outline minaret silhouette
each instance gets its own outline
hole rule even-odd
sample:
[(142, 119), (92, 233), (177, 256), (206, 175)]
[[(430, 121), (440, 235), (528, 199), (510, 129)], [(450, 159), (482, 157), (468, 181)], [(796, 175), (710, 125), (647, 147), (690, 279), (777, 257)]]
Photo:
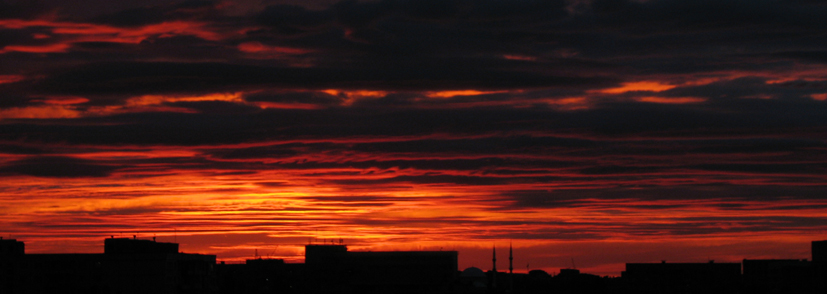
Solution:
[(514, 285), (513, 280), (513, 248), (511, 242), (509, 245), (509, 289), (512, 294)]
[(513, 274), (513, 252), (511, 242), (509, 245), (509, 273), (512, 274)]
[(497, 287), (497, 278), (496, 259), (496, 248), (497, 247), (493, 246), (493, 255), (492, 260), (493, 266), (492, 273), (491, 278), (492, 276), (491, 287), (492, 289), (496, 289)]
[(493, 268), (492, 270), (493, 272), (497, 272), (496, 265), (496, 248), (494, 245), (493, 250), (493, 256), (492, 260), (493, 264)]

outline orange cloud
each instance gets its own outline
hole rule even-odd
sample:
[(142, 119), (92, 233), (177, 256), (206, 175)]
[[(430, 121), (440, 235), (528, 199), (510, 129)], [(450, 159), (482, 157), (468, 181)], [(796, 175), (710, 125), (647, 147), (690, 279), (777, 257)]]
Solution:
[(826, 101), (827, 99), (827, 93), (823, 93), (819, 94), (812, 94), (811, 97), (813, 99), (821, 101)]
[(276, 109), (305, 109), (309, 110), (322, 108), (322, 106), (314, 104), (298, 103), (282, 103), (270, 102), (259, 101), (255, 102), (249, 102), (255, 105), (262, 109), (267, 109), (271, 108)]
[[(121, 28), (104, 25), (53, 21), (49, 20), (25, 20), (12, 19), (8, 20), (0, 20), (0, 28), (13, 29), (22, 29), (32, 27), (42, 27), (50, 29), (52, 35), (62, 35), (61, 42), (41, 45), (8, 45), (0, 50), (0, 54), (11, 52), (40, 53), (57, 53), (66, 52), (75, 42), (108, 42), (137, 44), (151, 37), (157, 37), (161, 38), (177, 36), (195, 36), (202, 39), (214, 41), (224, 39), (225, 36), (208, 28), (208, 24), (203, 22), (173, 21), (133, 28)], [(36, 39), (50, 39), (49, 35), (39, 34)]]
[(427, 92), (425, 95), (432, 98), (448, 98), (458, 96), (472, 96), (488, 94), (504, 93), (508, 91), (482, 91), (474, 90), (468, 89), (470, 90), (457, 90), (445, 91)]
[(36, 46), (30, 45), (31, 46), (17, 45), (9, 45), (2, 48), (4, 49), (0, 49), (0, 54), (11, 52), (37, 53), (62, 53), (67, 51), (71, 46), (71, 44), (59, 43), (54, 44), (49, 44), (40, 46)]
[(243, 102), (242, 96), (242, 92), (236, 92), (234, 93), (216, 93), (198, 96), (175, 96), (153, 95), (147, 95), (130, 98), (126, 101), (126, 107), (131, 107), (153, 105), (158, 105), (163, 103), (186, 102), (216, 101), (235, 102)]
[(55, 105), (67, 105), (80, 104), (85, 103), (89, 101), (89, 99), (83, 97), (71, 96), (49, 96), (48, 99), (42, 100), (43, 103)]
[(565, 97), (567, 98), (551, 99), (542, 100), (552, 107), (556, 109), (563, 110), (577, 110), (588, 109), (590, 106), (586, 97)]
[(0, 120), (5, 119), (43, 119), (66, 118), (76, 118), (81, 116), (81, 112), (69, 107), (62, 105), (49, 105), (47, 106), (39, 106), (19, 107), (0, 110)]
[(628, 92), (643, 91), (656, 92), (660, 92), (672, 89), (676, 87), (676, 86), (665, 84), (659, 82), (651, 81), (643, 81), (639, 82), (635, 82), (623, 83), (621, 87), (599, 90), (598, 92), (606, 94), (620, 94)]
[(356, 101), (356, 100), (368, 98), (381, 98), (387, 96), (390, 92), (382, 91), (358, 90), (345, 90), (329, 89), (321, 91), (322, 92), (334, 96), (343, 97), (347, 99), (341, 104), (345, 106), (350, 105)]
[(0, 84), (13, 83), (21, 81), (25, 79), (25, 77), (21, 75), (0, 75)]
[(645, 97), (641, 97), (635, 98), (636, 101), (641, 102), (655, 103), (668, 104), (681, 104), (700, 103), (708, 100), (706, 98), (696, 97), (666, 97), (650, 96)]
[(238, 45), (238, 49), (243, 52), (250, 53), (280, 54), (304, 54), (309, 53), (315, 51), (313, 50), (299, 48), (278, 46), (269, 46), (262, 44), (259, 42), (246, 42)]
[(531, 61), (535, 61), (538, 59), (535, 57), (531, 56), (517, 55), (513, 55), (507, 54), (502, 57), (508, 60), (512, 60)]

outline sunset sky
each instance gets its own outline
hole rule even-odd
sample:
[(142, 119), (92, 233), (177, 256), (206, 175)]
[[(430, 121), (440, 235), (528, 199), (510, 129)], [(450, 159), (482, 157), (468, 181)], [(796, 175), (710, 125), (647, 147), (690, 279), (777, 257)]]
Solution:
[(0, 236), (25, 241), (27, 253), (103, 252), (103, 239), (114, 235), (180, 243), (183, 252), (213, 254), (222, 262), (242, 262), (255, 254), (302, 263), (304, 244), (342, 238), (351, 250), (458, 250), (460, 268), (474, 266), (490, 270), (491, 247), (498, 246), (499, 270), (507, 268), (507, 246), (514, 245), (516, 272), (540, 268), (552, 273), (575, 264), (584, 272), (617, 276), (627, 262), (738, 262), (744, 258), (810, 258), (810, 241), (827, 238), (827, 0), (428, 0), (336, 1), (262, 0), (220, 1), (0, 0)]

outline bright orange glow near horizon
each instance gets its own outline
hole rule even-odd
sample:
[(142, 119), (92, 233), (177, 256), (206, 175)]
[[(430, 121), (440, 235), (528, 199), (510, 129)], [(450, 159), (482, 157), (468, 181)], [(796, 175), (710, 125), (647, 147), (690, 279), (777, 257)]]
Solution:
[[(462, 266), (487, 267), (486, 258), (491, 246), (504, 247), (513, 244), (519, 262), (552, 272), (564, 267), (570, 258), (576, 258), (584, 271), (613, 275), (622, 269), (623, 262), (668, 260), (699, 261), (690, 253), (705, 247), (703, 256), (722, 261), (737, 261), (743, 258), (776, 257), (771, 249), (764, 247), (742, 250), (750, 243), (801, 248), (821, 233), (796, 230), (771, 232), (774, 240), (768, 243), (765, 234), (743, 229), (765, 222), (760, 219), (782, 219), (804, 215), (827, 218), (827, 212), (820, 208), (827, 200), (771, 201), (752, 200), (738, 210), (727, 209), (727, 203), (719, 199), (697, 200), (582, 199), (577, 206), (520, 207), (500, 194), (516, 190), (564, 191), (571, 189), (609, 187), (626, 180), (616, 176), (586, 183), (564, 169), (530, 171), (572, 179), (547, 183), (457, 184), (421, 183), (385, 180), (426, 175), (465, 176), (480, 175), (477, 171), (377, 168), (272, 169), (249, 172), (189, 168), (186, 163), (175, 166), (164, 163), (202, 157), (207, 146), (196, 148), (179, 148), (79, 151), (66, 156), (101, 162), (131, 161), (138, 163), (104, 178), (71, 178), (55, 179), (17, 175), (0, 183), (2, 213), (6, 222), (14, 224), (6, 234), (26, 242), (28, 252), (100, 252), (103, 237), (119, 236), (157, 237), (159, 241), (181, 243), (183, 251), (218, 255), (219, 259), (230, 263), (252, 258), (252, 251), (274, 258), (283, 258), (290, 262), (302, 262), (304, 244), (342, 238), (352, 250), (459, 250)], [(639, 247), (641, 242), (683, 253), (678, 255), (664, 251), (662, 255), (619, 260), (615, 264), (597, 263), (588, 257), (596, 250), (611, 254)], [(344, 159), (334, 157), (328, 159), (311, 154), (299, 154), (268, 163), (313, 162), (337, 162)], [(673, 235), (668, 227), (678, 223), (701, 230), (721, 231), (716, 233)], [(356, 154), (350, 154), (348, 161), (372, 160), (393, 161), (402, 154), (378, 154), (362, 159)], [(721, 182), (714, 177), (696, 175), (694, 182)], [(729, 181), (761, 181), (733, 175)], [(641, 208), (646, 207), (681, 207), (665, 211)], [(806, 251), (798, 251), (792, 258), (806, 258)], [(465, 157), (458, 155), (443, 156), (442, 160)], [(783, 209), (790, 206), (803, 207), (792, 211)], [(715, 246), (716, 254), (708, 251), (709, 246)], [(499, 156), (519, 158), (516, 154)], [(660, 182), (665, 187), (675, 184)]]

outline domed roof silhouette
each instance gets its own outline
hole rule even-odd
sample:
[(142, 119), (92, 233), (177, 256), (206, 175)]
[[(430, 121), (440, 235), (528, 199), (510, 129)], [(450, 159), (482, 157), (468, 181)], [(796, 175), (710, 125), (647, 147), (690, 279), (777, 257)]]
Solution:
[(463, 272), (459, 275), (462, 277), (469, 278), (485, 278), (486, 276), (484, 272), (480, 269), (475, 267), (469, 267), (462, 271)]

